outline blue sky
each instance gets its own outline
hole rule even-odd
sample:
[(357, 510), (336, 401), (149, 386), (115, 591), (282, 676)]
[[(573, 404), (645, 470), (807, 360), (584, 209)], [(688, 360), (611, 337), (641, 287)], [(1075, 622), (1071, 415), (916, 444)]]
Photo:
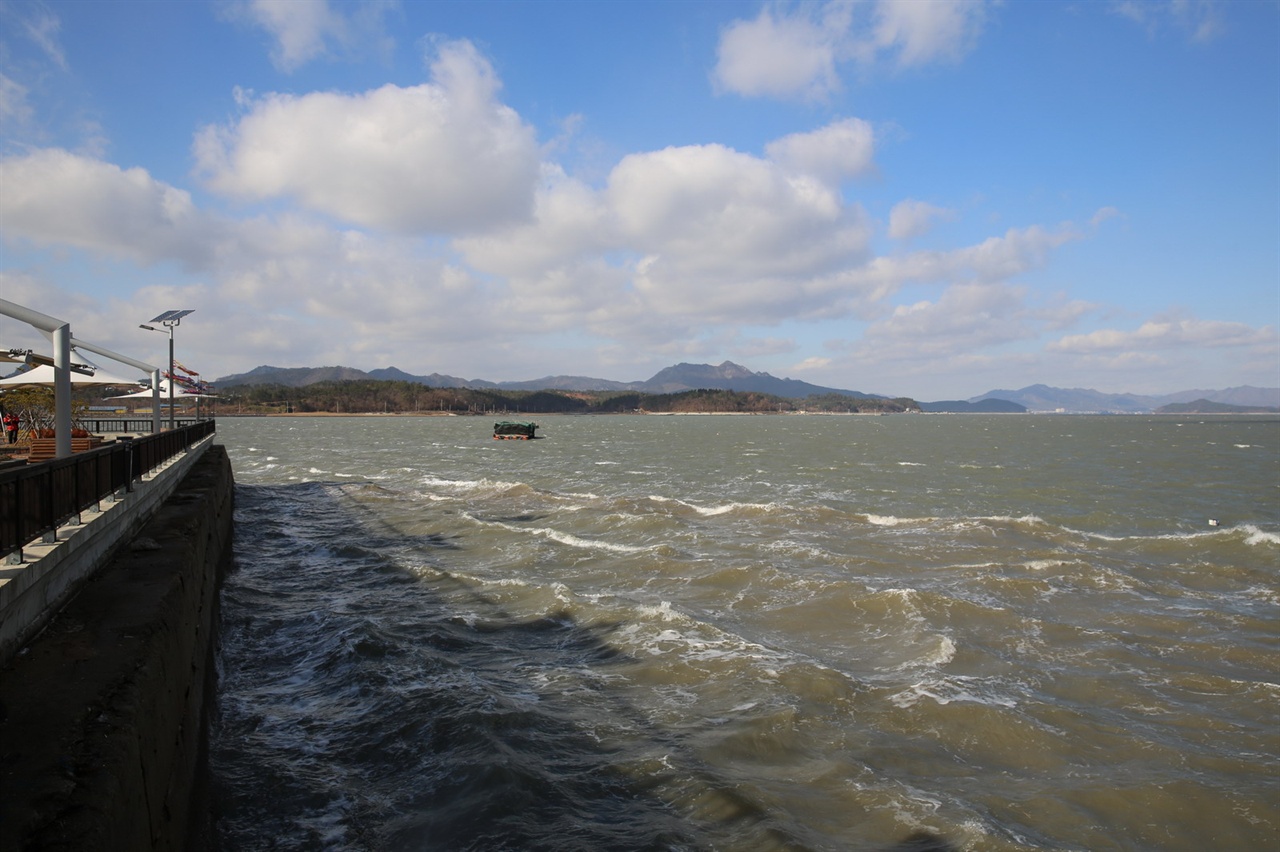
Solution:
[[(167, 308), (194, 309), (177, 331), (178, 360), (211, 378), (263, 365), (381, 367), (501, 381), (564, 374), (639, 381), (676, 362), (737, 364), (823, 385), (934, 401), (1038, 383), (1140, 394), (1280, 383), (1280, 10), (1278, 2), (961, 2), (894, 0), (819, 3), (657, 2), (18, 2), (0, 1), (0, 297), (71, 322), (74, 335), (143, 360), (164, 361), (167, 341), (136, 326)], [(0, 346), (48, 347), (28, 326), (0, 316)]]

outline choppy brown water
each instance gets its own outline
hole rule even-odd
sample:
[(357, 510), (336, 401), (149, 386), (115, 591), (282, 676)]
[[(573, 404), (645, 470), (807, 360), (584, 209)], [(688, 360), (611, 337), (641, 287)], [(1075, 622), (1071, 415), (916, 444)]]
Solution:
[(224, 591), (219, 713), (212, 750), (223, 849), (1155, 849), (1274, 849), (1280, 824), (1280, 642), (1280, 419), (1255, 417), (919, 416), (876, 417), (544, 417), (542, 441), (492, 442), (488, 421), (471, 418), (222, 419), (218, 428), (237, 473), (237, 566)]

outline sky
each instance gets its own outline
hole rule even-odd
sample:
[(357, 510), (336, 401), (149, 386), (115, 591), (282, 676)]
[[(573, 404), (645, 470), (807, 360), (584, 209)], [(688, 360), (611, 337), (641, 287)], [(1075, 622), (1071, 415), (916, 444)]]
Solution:
[[(210, 380), (267, 366), (383, 368), (507, 382), (564, 374), (637, 382), (676, 362), (736, 364), (829, 387), (932, 401), (1036, 384), (1149, 394), (1280, 382), (1280, 1), (1024, 2), (885, 0), (792, 3), (714, 2), (220, 0), (216, 2), (0, 2), (0, 297), (71, 323), (73, 336), (143, 361), (167, 363), (168, 336), (137, 328), (166, 309), (192, 309), (174, 333), (177, 360)], [(50, 349), (30, 326), (0, 315), (0, 347)], [(112, 373), (126, 367), (89, 355)]]

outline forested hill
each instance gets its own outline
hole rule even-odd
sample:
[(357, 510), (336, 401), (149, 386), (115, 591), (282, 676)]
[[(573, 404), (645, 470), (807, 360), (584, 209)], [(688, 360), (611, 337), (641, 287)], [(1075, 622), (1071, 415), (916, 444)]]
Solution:
[(489, 388), (435, 388), (412, 382), (363, 379), (314, 383), (299, 387), (276, 384), (262, 384), (219, 390), (218, 409), (221, 414), (326, 413), (382, 413), (395, 414), (432, 413), (470, 414), (513, 413), (689, 413), (714, 412), (761, 413), (827, 412), (854, 413), (894, 413), (920, 410), (914, 400), (853, 397), (840, 394), (817, 395), (801, 400), (752, 391), (702, 389), (666, 394), (651, 394), (634, 391), (572, 391), (550, 390), (524, 391)]

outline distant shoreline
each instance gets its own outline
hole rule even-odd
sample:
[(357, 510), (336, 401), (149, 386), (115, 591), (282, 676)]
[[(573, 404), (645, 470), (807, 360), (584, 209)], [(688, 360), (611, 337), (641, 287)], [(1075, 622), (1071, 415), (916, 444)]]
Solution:
[(321, 412), (217, 413), (217, 418), (238, 418), (381, 417), (389, 418), (406, 417), (464, 417), (477, 418), (529, 416), (547, 417), (618, 416), (684, 417), (722, 416), (843, 417), (920, 416), (934, 417), (1015, 416), (1081, 416), (1138, 417), (1147, 416), (1170, 417), (1205, 416), (1220, 417), (1280, 417), (1280, 411), (1212, 412), (1176, 412), (1034, 411), (1022, 412), (904, 412), (772, 411), (747, 412), (735, 411), (673, 412), (632, 411), (628, 412), (501, 412), (469, 413), (429, 411), (401, 412)]

